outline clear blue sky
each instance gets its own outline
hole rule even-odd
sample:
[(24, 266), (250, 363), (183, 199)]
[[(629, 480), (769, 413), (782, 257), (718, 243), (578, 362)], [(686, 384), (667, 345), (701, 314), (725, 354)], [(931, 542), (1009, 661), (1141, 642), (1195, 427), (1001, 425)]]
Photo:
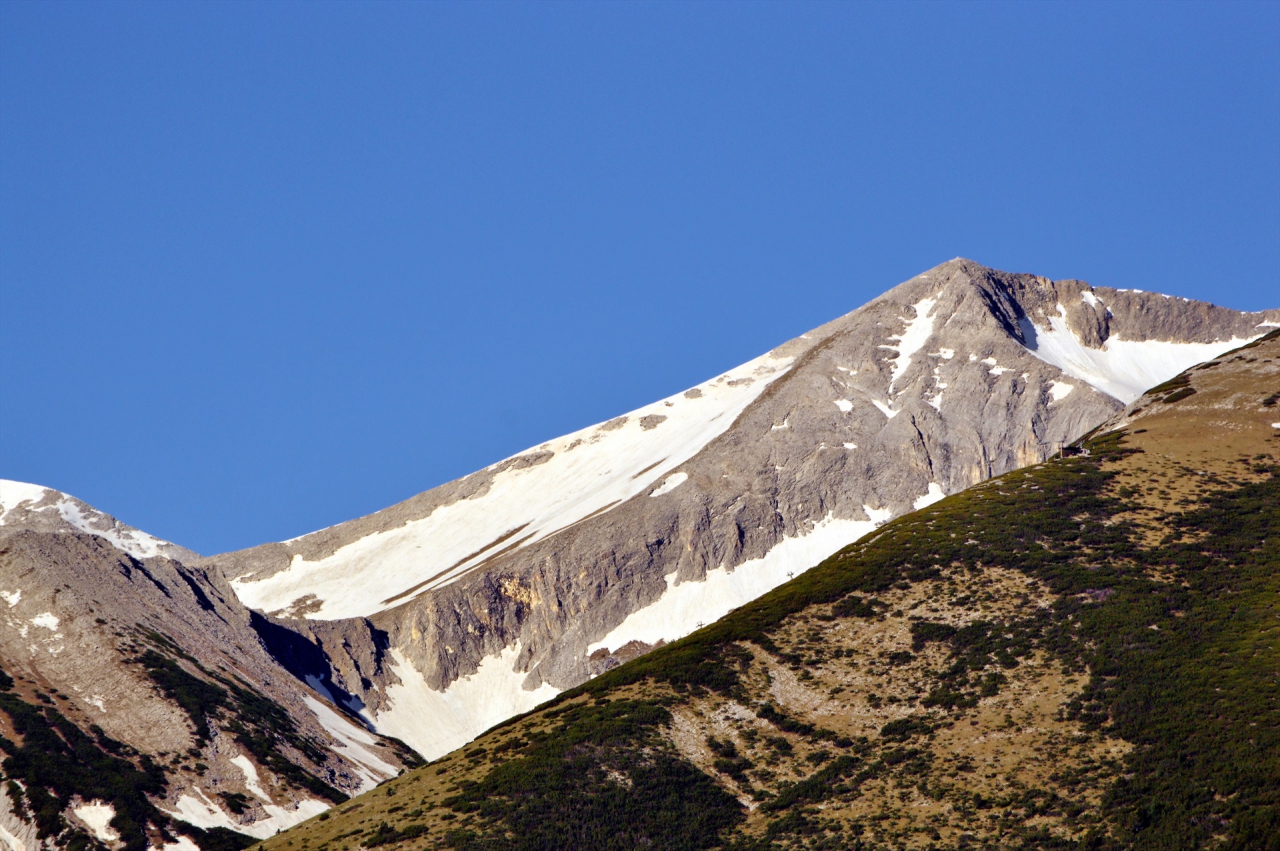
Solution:
[(960, 254), (1000, 268), (1176, 294), (1249, 310), (1280, 306), (1280, 4), (536, 3), (5, 3), (0, 18), (0, 475), (60, 488), (153, 533), (208, 553), (289, 537), (370, 512), (542, 441), (679, 391), (849, 310), (918, 272)]

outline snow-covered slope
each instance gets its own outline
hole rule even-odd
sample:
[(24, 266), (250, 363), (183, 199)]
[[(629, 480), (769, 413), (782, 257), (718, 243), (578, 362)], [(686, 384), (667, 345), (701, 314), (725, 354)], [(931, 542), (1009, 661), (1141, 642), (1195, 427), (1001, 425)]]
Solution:
[[(1127, 404), (1137, 399), (1147, 389), (1175, 376), (1187, 368), (1238, 347), (1263, 334), (1267, 323), (1259, 323), (1255, 334), (1210, 342), (1192, 342), (1152, 339), (1144, 340), (1128, 340), (1113, 336), (1107, 338), (1100, 347), (1088, 347), (1068, 328), (1066, 308), (1060, 303), (1056, 306), (1057, 314), (1048, 317), (1048, 327), (1041, 327), (1024, 316), (1021, 325), (1028, 349), (1033, 355)], [(1103, 304), (1092, 292), (1086, 290), (1081, 301), (1095, 307)]]
[[(502, 554), (512, 553), (645, 492), (731, 426), (739, 414), (790, 366), (791, 358), (766, 355), (694, 388), (612, 420), (550, 441), (488, 469), (493, 474), (485, 493), (439, 507), (427, 516), (359, 538), (314, 561), (296, 553), (287, 569), (263, 577), (242, 575), (232, 582), (245, 604), (263, 611), (294, 610), (309, 618), (330, 619), (369, 616), (452, 582)], [(679, 485), (671, 478), (659, 490)]]
[(73, 530), (87, 533), (102, 538), (118, 549), (140, 559), (162, 555), (182, 559), (194, 559), (199, 557), (190, 551), (124, 524), (112, 517), (65, 493), (38, 485), (4, 479), (0, 479), (0, 526), (22, 523), (30, 527), (51, 530)]

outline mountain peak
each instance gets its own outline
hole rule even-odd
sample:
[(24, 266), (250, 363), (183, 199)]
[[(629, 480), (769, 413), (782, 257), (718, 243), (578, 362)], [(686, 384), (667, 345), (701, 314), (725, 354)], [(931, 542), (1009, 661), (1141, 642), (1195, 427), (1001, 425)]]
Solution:
[[(884, 522), (994, 475), (1042, 459), (1123, 407), (1133, 393), (1257, 334), (1261, 317), (1192, 302), (996, 270), (959, 257), (918, 275), (853, 311), (716, 378), (643, 408), (546, 443), (388, 509), (293, 540), (211, 558), (249, 605), (282, 617), (358, 622), (365, 617), (386, 634), (395, 662), (371, 687), (343, 680), (342, 688), (361, 694), (369, 722), (436, 756), (510, 714), (662, 641), (671, 641), (743, 604)], [(485, 678), (485, 694), (509, 697), (471, 706), (469, 678)], [(457, 719), (425, 732), (422, 712)]]
[(74, 497), (55, 489), (33, 484), (4, 479), (0, 479), (0, 526), (19, 527), (45, 532), (83, 532), (102, 538), (118, 549), (138, 559), (150, 558), (159, 555), (183, 561), (192, 561), (201, 557), (191, 551), (127, 525)]

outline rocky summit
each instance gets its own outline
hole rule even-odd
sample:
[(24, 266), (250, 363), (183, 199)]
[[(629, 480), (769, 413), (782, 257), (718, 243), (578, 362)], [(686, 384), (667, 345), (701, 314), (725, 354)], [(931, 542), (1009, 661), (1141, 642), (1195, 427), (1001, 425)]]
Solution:
[[(487, 729), (586, 684), (605, 683), (660, 656), (650, 653), (748, 605), (891, 521), (989, 479), (1051, 458), (1109, 417), (1134, 415), (1146, 390), (1280, 327), (1280, 310), (1246, 314), (1179, 298), (1001, 272), (959, 258), (923, 273), (858, 309), (705, 383), (628, 414), (545, 443), (374, 514), (291, 540), (206, 558), (152, 537), (53, 489), (0, 481), (0, 747), (4, 752), (0, 838), (19, 851), (50, 847), (230, 851), (307, 819), (420, 763), (455, 751)], [(708, 809), (707, 837), (740, 822), (737, 799), (781, 794), (764, 780), (717, 779), (672, 768), (689, 783), (718, 785), (729, 809)], [(718, 734), (695, 766), (740, 758), (755, 745)], [(1000, 592), (1047, 600), (1042, 581), (1001, 574)], [(867, 604), (875, 614), (916, 604), (902, 588)], [(658, 731), (669, 716), (651, 712), (639, 727)], [(776, 676), (804, 680), (805, 665)]]

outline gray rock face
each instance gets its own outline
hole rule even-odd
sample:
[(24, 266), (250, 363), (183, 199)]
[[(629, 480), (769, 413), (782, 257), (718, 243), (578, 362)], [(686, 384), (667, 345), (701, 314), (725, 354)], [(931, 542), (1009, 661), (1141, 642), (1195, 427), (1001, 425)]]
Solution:
[(937, 267), (731, 373), (628, 415), (547, 444), (369, 516), (300, 538), (210, 558), (247, 603), (273, 613), (325, 651), (328, 681), (363, 700), (368, 718), (433, 757), (457, 746), (492, 724), (664, 640), (673, 640), (781, 582), (889, 518), (1013, 468), (1036, 462), (1117, 412), (1143, 389), (1264, 332), (1280, 311), (1247, 314), (1181, 299), (1000, 272), (960, 259)]
[[(33, 706), (51, 705), (86, 734), (95, 728), (162, 765), (169, 789), (153, 802), (159, 809), (203, 828), (221, 826), (264, 838), (327, 807), (330, 802), (299, 783), (308, 776), (346, 794), (356, 794), (397, 773), (406, 762), (405, 748), (371, 735), (360, 720), (335, 707), (323, 708), (322, 699), (277, 662), (263, 642), (264, 620), (241, 604), (220, 573), (179, 561), (194, 554), (129, 527), (58, 491), (0, 480), (0, 667), (15, 680), (14, 693)], [(205, 716), (209, 730), (202, 737), (189, 711), (162, 689), (141, 658), (166, 659), (187, 675), (232, 694), (234, 685), (270, 704), (282, 713), (276, 732), (292, 725), (292, 734), (281, 734), (270, 746), (286, 763), (275, 763), (250, 750), (238, 739), (234, 725), (246, 723), (233, 698)], [(4, 808), (2, 826), (31, 850), (54, 842), (53, 836), (40, 841), (12, 808)], [(83, 828), (112, 848), (122, 840), (106, 838), (115, 830), (83, 822), (74, 812), (77, 802), (63, 815), (74, 829)], [(223, 793), (241, 796), (238, 807), (229, 807)]]

